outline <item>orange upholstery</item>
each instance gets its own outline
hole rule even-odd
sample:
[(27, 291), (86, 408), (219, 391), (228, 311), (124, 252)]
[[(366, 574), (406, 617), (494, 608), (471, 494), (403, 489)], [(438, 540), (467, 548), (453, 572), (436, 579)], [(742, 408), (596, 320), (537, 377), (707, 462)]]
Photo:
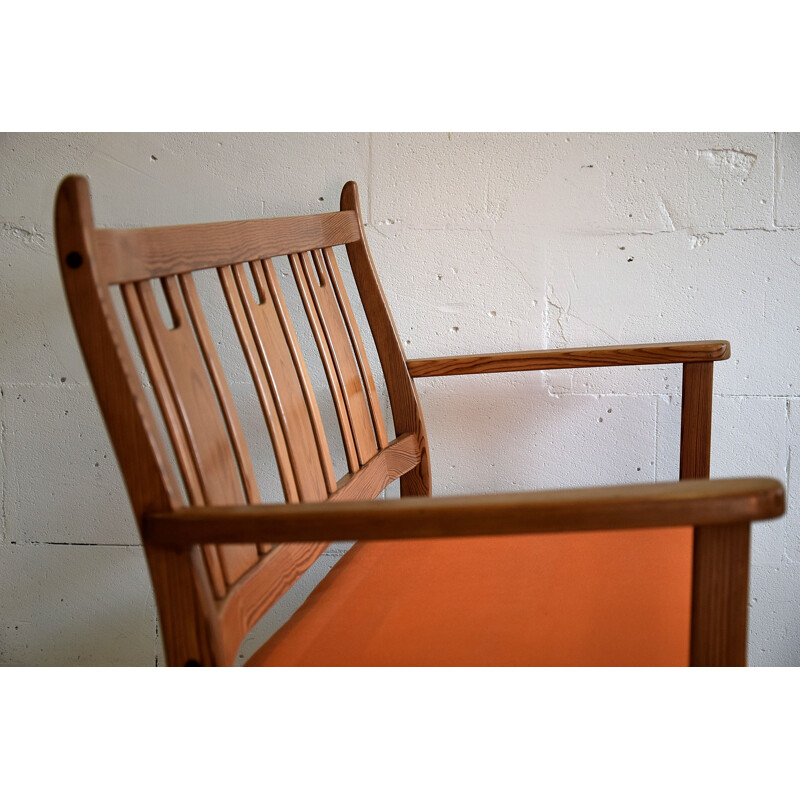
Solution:
[(689, 664), (692, 528), (658, 529), (418, 541), (357, 543), (336, 565), (295, 614), (247, 663), (255, 666), (685, 666)]

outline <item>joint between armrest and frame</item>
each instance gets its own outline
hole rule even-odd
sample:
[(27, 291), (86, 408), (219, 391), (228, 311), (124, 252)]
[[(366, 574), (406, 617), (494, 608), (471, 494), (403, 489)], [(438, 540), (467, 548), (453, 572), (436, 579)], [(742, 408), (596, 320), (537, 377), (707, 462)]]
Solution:
[(575, 348), (548, 350), (412, 359), (407, 361), (408, 372), (412, 378), (577, 368), (648, 365), (679, 363), (711, 362), (728, 359), (730, 355), (730, 343), (721, 339), (709, 341)]

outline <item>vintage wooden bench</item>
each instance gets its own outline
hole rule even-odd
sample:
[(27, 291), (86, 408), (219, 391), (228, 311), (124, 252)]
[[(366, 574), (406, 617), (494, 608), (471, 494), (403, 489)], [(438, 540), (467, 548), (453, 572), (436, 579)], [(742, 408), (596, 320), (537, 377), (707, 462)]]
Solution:
[[(334, 540), (357, 540), (289, 621), (248, 661), (255, 665), (739, 665), (745, 664), (750, 522), (783, 513), (783, 487), (772, 479), (708, 480), (713, 362), (730, 356), (727, 341), (605, 347), (407, 360), (369, 252), (354, 182), (343, 186), (340, 212), (299, 217), (129, 230), (95, 228), (86, 178), (68, 176), (56, 197), (56, 234), (61, 269), (75, 328), (140, 528), (155, 592), (167, 659), (171, 665), (231, 665), (247, 632)], [(683, 364), (680, 483), (461, 497), (432, 498), (427, 434), (413, 379), (429, 376), (662, 363)], [(248, 445), (193, 275), (199, 270), (215, 270), (269, 431), (286, 503), (262, 504)], [(317, 400), (272, 259), (288, 257), (333, 397), (348, 473), (335, 476)], [(389, 390), (394, 436), (387, 432), (374, 379), (332, 247), (344, 245)], [(124, 308), (158, 402), (149, 405), (117, 308)], [(153, 288), (160, 281), (173, 323), (165, 322)], [(399, 479), (401, 499), (374, 499)]]

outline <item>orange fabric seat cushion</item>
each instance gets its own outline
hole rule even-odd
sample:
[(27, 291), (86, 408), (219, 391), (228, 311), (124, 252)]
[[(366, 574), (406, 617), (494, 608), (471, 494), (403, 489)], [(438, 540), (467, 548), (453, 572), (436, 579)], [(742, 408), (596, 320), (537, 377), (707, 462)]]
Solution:
[(692, 528), (662, 528), (624, 531), (357, 543), (318, 585), (301, 608), (247, 663), (257, 666), (688, 666), (692, 551)]

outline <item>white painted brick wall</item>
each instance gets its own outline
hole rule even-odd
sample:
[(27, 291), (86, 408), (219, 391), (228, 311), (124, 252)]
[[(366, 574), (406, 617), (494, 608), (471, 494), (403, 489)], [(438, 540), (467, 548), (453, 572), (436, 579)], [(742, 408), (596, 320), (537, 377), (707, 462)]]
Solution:
[[(800, 529), (795, 508), (800, 489), (790, 461), (797, 445), (800, 264), (800, 136), (788, 134), (453, 134), (78, 134), (0, 134), (0, 452), (2, 503), (0, 518), (0, 664), (154, 664), (161, 652), (152, 592), (121, 480), (72, 331), (54, 256), (52, 202), (60, 177), (74, 171), (90, 176), (98, 225), (161, 225), (336, 210), (342, 183), (354, 178), (360, 185), (373, 253), (409, 356), (706, 338), (730, 338), (734, 357), (716, 366), (712, 472), (716, 477), (764, 473), (788, 484), (790, 511), (784, 519), (754, 526), (750, 664), (800, 665)], [(433, 379), (418, 382), (432, 444), (435, 490), (438, 494), (676, 479), (681, 368), (655, 367)], [(275, 630), (337, 559), (330, 552), (259, 628), (262, 634)], [(231, 373), (246, 425), (256, 431), (260, 423), (245, 400), (247, 375), (241, 362)], [(275, 498), (278, 485), (265, 466), (260, 476), (266, 498)], [(232, 337), (220, 318), (215, 336), (223, 342)], [(323, 403), (326, 425), (335, 430), (332, 407)], [(334, 459), (343, 468), (341, 446), (333, 443)], [(259, 461), (269, 465), (268, 446)]]

